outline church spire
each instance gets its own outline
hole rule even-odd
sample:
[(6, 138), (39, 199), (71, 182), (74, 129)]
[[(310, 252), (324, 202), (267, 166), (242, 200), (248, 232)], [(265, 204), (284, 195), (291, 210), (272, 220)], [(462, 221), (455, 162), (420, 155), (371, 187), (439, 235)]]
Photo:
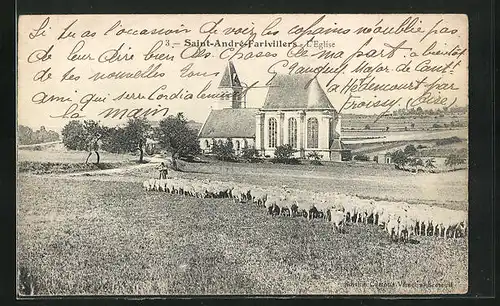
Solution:
[(240, 81), (233, 64), (232, 61), (229, 61), (225, 68), (223, 76), (219, 85), (219, 88), (242, 88)]
[(230, 104), (231, 108), (242, 108), (242, 98), (241, 94), (243, 88), (240, 81), (235, 68), (232, 62), (228, 61), (218, 88), (223, 93), (225, 97), (221, 99), (220, 103), (225, 104), (226, 100), (230, 100)]

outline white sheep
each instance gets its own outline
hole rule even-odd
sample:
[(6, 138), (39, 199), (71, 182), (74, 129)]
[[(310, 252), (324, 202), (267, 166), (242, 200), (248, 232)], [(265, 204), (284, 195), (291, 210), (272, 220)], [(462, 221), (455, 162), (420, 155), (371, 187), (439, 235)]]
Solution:
[(343, 226), (346, 220), (345, 212), (337, 210), (338, 209), (330, 209), (330, 221), (333, 225), (334, 232), (338, 231), (342, 231)]

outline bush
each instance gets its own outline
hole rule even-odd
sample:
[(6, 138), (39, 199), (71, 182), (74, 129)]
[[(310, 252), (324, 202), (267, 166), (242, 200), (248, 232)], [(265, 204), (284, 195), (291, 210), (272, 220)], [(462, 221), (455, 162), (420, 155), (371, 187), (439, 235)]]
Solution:
[(368, 156), (364, 154), (358, 154), (360, 155), (355, 155), (353, 159), (357, 161), (368, 161), (370, 160)]
[(307, 158), (309, 159), (311, 164), (314, 165), (322, 165), (321, 161), (322, 155), (318, 154), (318, 153), (313, 151), (307, 154)]
[(352, 152), (350, 151), (346, 151), (348, 152), (342, 152), (341, 155), (341, 160), (344, 161), (351, 161), (352, 159)]
[(218, 160), (225, 161), (229, 161), (233, 162), (237, 161), (237, 160), (233, 146), (232, 141), (229, 137), (226, 141), (219, 144), (215, 142), (212, 149), (212, 153), (215, 155)]
[(252, 162), (260, 161), (260, 156), (258, 150), (254, 148), (250, 147), (246, 147), (242, 149), (241, 158), (244, 160)]
[(275, 151), (275, 158), (274, 156), (273, 161), (274, 163), (295, 164), (300, 164), (300, 161), (296, 158), (293, 157), (293, 154), (297, 151), (288, 144), (284, 145), (278, 146)]
[(434, 128), (441, 128), (443, 127), (439, 124), (435, 123), (431, 126)]
[(365, 125), (364, 129), (366, 130), (370, 130), (370, 125), (366, 124), (368, 125)]
[(311, 165), (323, 165), (321, 161), (319, 160), (312, 160), (310, 161)]
[(417, 149), (423, 149), (428, 147), (423, 145), (419, 145), (418, 144)]

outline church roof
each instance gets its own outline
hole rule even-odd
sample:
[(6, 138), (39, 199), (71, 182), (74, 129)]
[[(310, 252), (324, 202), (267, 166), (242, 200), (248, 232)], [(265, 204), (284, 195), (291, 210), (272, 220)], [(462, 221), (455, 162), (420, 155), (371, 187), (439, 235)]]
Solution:
[(239, 79), (234, 66), (232, 62), (230, 61), (229, 61), (225, 68), (219, 87), (220, 88), (242, 87)]
[(232, 137), (251, 138), (255, 137), (256, 127), (255, 116), (258, 111), (256, 108), (237, 108), (239, 109), (225, 108), (227, 109), (212, 110), (199, 133), (199, 137), (204, 138), (223, 138)]
[(296, 75), (281, 75), (279, 74), (275, 76), (270, 85), (263, 108), (261, 109), (334, 109), (328, 98), (316, 78), (312, 74)]

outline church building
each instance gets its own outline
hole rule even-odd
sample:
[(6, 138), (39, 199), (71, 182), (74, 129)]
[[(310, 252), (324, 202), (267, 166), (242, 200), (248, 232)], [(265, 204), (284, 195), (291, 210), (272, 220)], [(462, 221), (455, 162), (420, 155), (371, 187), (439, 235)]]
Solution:
[(275, 149), (279, 146), (289, 144), (297, 151), (294, 156), (306, 159), (311, 152), (316, 152), (323, 160), (342, 161), (342, 154), (350, 151), (343, 148), (341, 140), (341, 122), (340, 116), (331, 103), (314, 75), (276, 75), (270, 84), (266, 98), (261, 108), (246, 108), (246, 95), (241, 95), (243, 88), (232, 62), (228, 62), (219, 86), (219, 90), (230, 93), (218, 102), (219, 107), (213, 108), (199, 132), (200, 147), (204, 153), (209, 153), (215, 142), (221, 143), (230, 139), (237, 155), (244, 147), (255, 147), (263, 157), (273, 157)]

